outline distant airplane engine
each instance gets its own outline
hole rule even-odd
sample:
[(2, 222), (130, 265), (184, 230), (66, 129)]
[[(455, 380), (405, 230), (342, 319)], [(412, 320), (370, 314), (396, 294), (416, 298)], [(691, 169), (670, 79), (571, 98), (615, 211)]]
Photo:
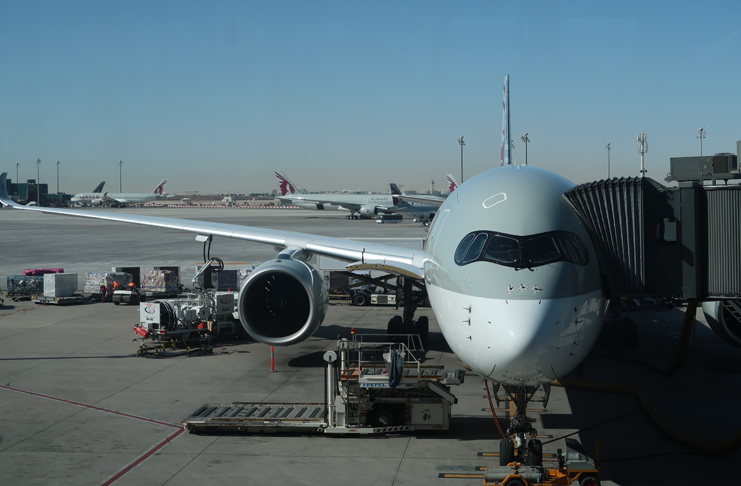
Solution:
[(90, 205), (93, 206), (101, 206), (102, 204), (102, 200), (100, 199), (91, 199), (90, 201)]
[(703, 302), (702, 307), (707, 321), (710, 327), (721, 339), (727, 343), (737, 347), (741, 347), (741, 300), (728, 300), (726, 301), (719, 301)]
[(382, 214), (391, 212), (386, 207), (373, 205), (367, 205), (361, 207), (358, 211), (359, 215), (363, 218), (370, 218), (375, 215)]
[(273, 345), (291, 345), (307, 339), (317, 330), (325, 317), (328, 306), (328, 295), (323, 279), (316, 269), (301, 261), (288, 258), (281, 258), (264, 263), (251, 272), (240, 290), (238, 307), (241, 322), (246, 331), (254, 338), (263, 343)]

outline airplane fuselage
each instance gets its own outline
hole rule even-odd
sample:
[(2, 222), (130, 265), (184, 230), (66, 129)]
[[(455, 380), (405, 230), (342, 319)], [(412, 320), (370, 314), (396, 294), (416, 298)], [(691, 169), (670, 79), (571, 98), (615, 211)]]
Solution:
[(535, 385), (549, 382), (565, 375), (584, 359), (597, 338), (605, 315), (606, 303), (595, 252), (585, 228), (575, 212), (562, 196), (574, 184), (550, 171), (524, 166), (506, 166), (479, 174), (465, 183), (465, 190), (455, 191), (439, 209), (428, 235), (425, 280), (432, 307), (445, 338), (457, 356), (476, 372), (499, 383), (515, 385)]

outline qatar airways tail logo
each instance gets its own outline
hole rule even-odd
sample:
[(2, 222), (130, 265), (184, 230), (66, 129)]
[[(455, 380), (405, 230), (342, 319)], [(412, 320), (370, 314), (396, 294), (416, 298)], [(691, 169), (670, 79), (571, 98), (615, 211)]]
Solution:
[(448, 190), (449, 188), (449, 192), (454, 192), (454, 190), (458, 188), (458, 186), (455, 180), (453, 180), (449, 175), (447, 178), (449, 185)]
[(278, 173), (276, 171), (275, 174), (281, 182), (279, 186), (280, 187), (281, 195), (285, 196), (290, 190), (291, 195), (295, 193), (295, 189), (291, 183), (287, 179)]
[(158, 195), (162, 195), (164, 192), (164, 185), (166, 184), (167, 180), (166, 178), (165, 180), (158, 185), (153, 192), (154, 194)]

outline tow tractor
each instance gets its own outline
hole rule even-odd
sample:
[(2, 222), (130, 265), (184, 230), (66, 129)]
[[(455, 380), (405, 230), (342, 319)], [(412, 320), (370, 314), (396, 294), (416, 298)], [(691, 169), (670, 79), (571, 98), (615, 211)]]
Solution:
[(464, 383), (465, 370), (452, 370), (439, 366), (425, 366), (413, 354), (423, 352), (417, 335), (353, 334), (351, 340), (342, 339), (337, 342), (338, 351), (326, 351), (325, 399), (323, 403), (208, 403), (181, 422), (191, 432), (225, 431), (262, 433), (267, 432), (310, 432), (359, 435), (406, 432), (418, 430), (448, 430), (452, 404), (458, 400), (450, 391), (450, 386)]
[[(558, 468), (547, 468), (543, 466), (542, 450), (535, 445), (533, 440), (529, 445), (527, 454), (518, 461), (513, 461), (506, 465), (491, 466), (486, 469), (484, 475), (484, 486), (532, 486), (536, 485), (559, 486), (567, 486), (577, 482), (581, 486), (600, 486), (598, 459), (596, 461), (587, 455), (580, 443), (574, 439), (566, 438), (566, 456), (561, 449), (557, 449), (558, 463)], [(599, 456), (599, 440), (597, 446), (597, 459)]]
[(235, 294), (231, 292), (208, 292), (199, 282), (199, 277), (215, 262), (219, 267), (210, 271), (216, 271), (224, 266), (219, 258), (211, 258), (196, 274), (193, 279), (193, 284), (198, 291), (183, 298), (160, 300), (140, 303), (140, 323), (134, 330), (139, 336), (140, 348), (136, 355), (141, 356), (147, 355), (151, 352), (153, 357), (184, 353), (176, 350), (180, 344), (185, 349), (184, 354), (188, 355), (195, 350), (206, 352), (212, 351), (215, 339), (240, 335), (243, 327), (235, 321), (234, 315), (235, 307)]

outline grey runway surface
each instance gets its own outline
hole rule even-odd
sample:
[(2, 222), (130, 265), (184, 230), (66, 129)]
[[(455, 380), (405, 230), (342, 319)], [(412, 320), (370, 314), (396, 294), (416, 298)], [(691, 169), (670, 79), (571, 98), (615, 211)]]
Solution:
[[(180, 421), (206, 402), (255, 401), (320, 402), (323, 394), (323, 352), (334, 349), (337, 336), (347, 337), (351, 329), (384, 329), (390, 317), (400, 312), (391, 307), (353, 307), (334, 304), (317, 334), (299, 345), (276, 349), (276, 373), (270, 373), (270, 347), (249, 341), (224, 343), (210, 355), (153, 359), (137, 357), (133, 328), (138, 319), (138, 308), (101, 303), (63, 307), (8, 301), (0, 310), (0, 484), (47, 485), (113, 484), (122, 485), (271, 484), (482, 485), (480, 468), (498, 464), (498, 437), (481, 378), (469, 373), (463, 385), (452, 388), (460, 403), (454, 405), (450, 431), (393, 435), (368, 438), (282, 435), (193, 435), (181, 432)], [(737, 481), (739, 453), (723, 456), (702, 456), (670, 441), (654, 427), (635, 399), (621, 395), (554, 388), (547, 412), (538, 403), (531, 406), (539, 434), (555, 438), (584, 429), (576, 435), (591, 452), (596, 438), (602, 438), (603, 485), (694, 484), (708, 478), (731, 484)], [(202, 259), (202, 246), (190, 233), (0, 209), (0, 282), (28, 267), (63, 267), (68, 272), (107, 271), (112, 266), (140, 266), (144, 272), (154, 265), (178, 265), (191, 274)], [(641, 386), (662, 414), (681, 430), (711, 441), (726, 439), (741, 428), (737, 409), (741, 352), (717, 339), (699, 316), (690, 349), (680, 372), (670, 378), (643, 367), (591, 356), (573, 377)], [(372, 221), (346, 221), (342, 214), (284, 210), (188, 209), (145, 209), (129, 209), (151, 215), (216, 221), (342, 237), (375, 238), (425, 237), (424, 228), (419, 224), (378, 225)], [(638, 322), (638, 348), (628, 348), (618, 329), (606, 328), (598, 346), (621, 352), (642, 354), (666, 363), (672, 360), (684, 316), (682, 309), (663, 312), (648, 308), (624, 315)], [(275, 257), (273, 248), (217, 237), (211, 253), (232, 264), (259, 263)], [(459, 360), (449, 351), (430, 309), (419, 309), (418, 314), (430, 317), (431, 343), (425, 360), (457, 369)], [(510, 410), (505, 403), (497, 414), (505, 427)], [(562, 440), (544, 446), (545, 453), (555, 453)]]

